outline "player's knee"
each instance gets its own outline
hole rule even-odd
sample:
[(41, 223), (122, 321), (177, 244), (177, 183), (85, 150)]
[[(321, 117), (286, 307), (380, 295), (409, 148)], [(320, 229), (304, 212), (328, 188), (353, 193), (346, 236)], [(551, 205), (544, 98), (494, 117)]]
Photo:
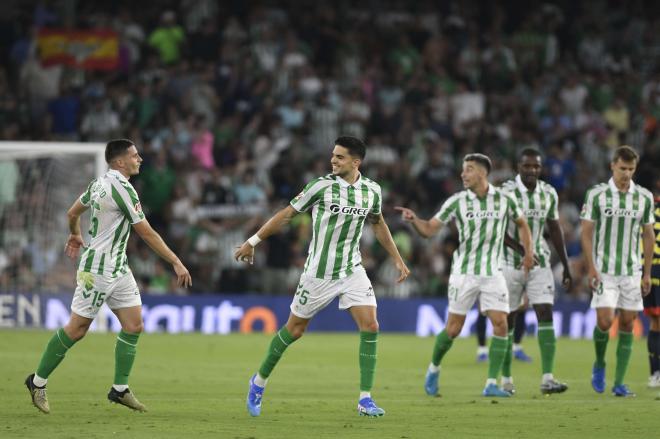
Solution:
[(613, 323), (613, 318), (609, 316), (600, 316), (597, 318), (597, 322), (598, 328), (602, 331), (608, 331), (611, 327)]
[(448, 324), (446, 327), (446, 332), (449, 337), (453, 339), (457, 337), (460, 333), (462, 328), (462, 324)]
[(553, 318), (552, 307), (548, 306), (537, 306), (536, 309), (537, 320), (540, 322), (552, 322)]
[(379, 331), (379, 325), (377, 321), (373, 319), (373, 321), (366, 323), (361, 330), (366, 332), (370, 332), (375, 333)]
[(86, 334), (89, 328), (89, 325), (68, 325), (64, 327), (65, 334), (73, 341), (77, 341), (83, 338)]
[(306, 328), (306, 326), (302, 325), (293, 325), (292, 327), (288, 328), (289, 332), (294, 339), (298, 339), (303, 336)]
[(144, 328), (143, 322), (141, 321), (139, 322), (133, 322), (124, 324), (122, 328), (125, 332), (132, 334), (138, 334), (142, 332), (143, 332)]

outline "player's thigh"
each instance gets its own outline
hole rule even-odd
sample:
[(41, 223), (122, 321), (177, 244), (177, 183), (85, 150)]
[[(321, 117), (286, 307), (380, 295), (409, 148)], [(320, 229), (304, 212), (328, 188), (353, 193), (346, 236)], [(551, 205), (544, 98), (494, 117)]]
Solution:
[(509, 297), (509, 307), (512, 311), (517, 309), (523, 304), (523, 294), (525, 290), (525, 278), (523, 270), (518, 270), (510, 267), (506, 267), (501, 270), (504, 276)]
[(499, 271), (491, 276), (481, 276), (478, 287), (480, 291), (479, 295), (482, 311), (500, 311), (506, 313), (510, 312), (507, 286), (503, 273)]
[(71, 307), (72, 312), (82, 317), (89, 319), (94, 319), (105, 301), (111, 284), (110, 279), (92, 273), (79, 271), (77, 274), (77, 283), (72, 300)]
[(618, 307), (620, 292), (617, 277), (605, 274), (601, 274), (601, 281), (598, 286), (598, 287), (592, 290), (592, 298), (590, 306), (595, 309), (604, 308), (614, 309)]
[(622, 276), (619, 283), (620, 292), (617, 307), (623, 310), (630, 311), (639, 311), (643, 310), (643, 303), (641, 287), (641, 280), (642, 276), (640, 272), (632, 276)]
[[(458, 274), (452, 274), (449, 279), (448, 294), (448, 309), (449, 313), (461, 315), (466, 315), (473, 306), (479, 296), (479, 282), (477, 276)], [(483, 308), (483, 303), (480, 304)]]
[(339, 309), (343, 310), (358, 306), (365, 306), (376, 307), (377, 305), (374, 290), (365, 270), (362, 268), (357, 270), (350, 275), (341, 280), (340, 285), (341, 290), (339, 297)]
[(290, 305), (290, 310), (293, 315), (305, 319), (310, 319), (329, 304), (339, 293), (338, 284), (337, 280), (318, 279), (307, 275), (302, 275), (294, 296)]
[(526, 291), (530, 305), (550, 304), (554, 304), (554, 295), (555, 291), (553, 274), (551, 268), (538, 268), (530, 271), (526, 284)]
[[(109, 307), (116, 315), (119, 310), (132, 308), (141, 307), (142, 303), (139, 288), (130, 269), (128, 272), (114, 279), (113, 280), (107, 294), (106, 302)], [(131, 323), (136, 324), (141, 322), (141, 313), (133, 312), (123, 312), (122, 315), (126, 320), (131, 318)]]

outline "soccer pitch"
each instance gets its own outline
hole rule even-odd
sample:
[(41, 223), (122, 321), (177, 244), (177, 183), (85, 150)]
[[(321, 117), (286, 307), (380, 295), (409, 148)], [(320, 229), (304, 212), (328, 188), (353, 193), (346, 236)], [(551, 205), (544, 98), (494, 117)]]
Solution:
[[(458, 339), (444, 361), (440, 397), (428, 397), (423, 390), (423, 380), (434, 340), (390, 333), (381, 334), (374, 398), (387, 412), (385, 417), (374, 419), (357, 416), (358, 334), (332, 334), (310, 333), (290, 347), (272, 375), (264, 397), (262, 417), (251, 418), (244, 407), (248, 380), (260, 363), (271, 337), (264, 335), (232, 335), (228, 336), (143, 334), (130, 383), (137, 397), (150, 408), (148, 413), (134, 413), (124, 407), (110, 404), (106, 398), (113, 376), (115, 335), (91, 333), (69, 352), (66, 359), (53, 374), (48, 385), (51, 415), (43, 415), (32, 405), (22, 380), (35, 368), (50, 333), (41, 331), (0, 331), (0, 438), (102, 438), (111, 437), (134, 438), (387, 438), (470, 437), (507, 438), (540, 437), (621, 438), (653, 435), (660, 411), (659, 391), (646, 389), (648, 370), (645, 342), (635, 342), (627, 382), (638, 398), (622, 399), (592, 391), (589, 381), (594, 349), (589, 341), (558, 340), (556, 376), (570, 385), (568, 393), (546, 397), (539, 394), (539, 356), (535, 338), (526, 338), (524, 345), (535, 361), (529, 365), (514, 361), (514, 377), (518, 392), (513, 398), (496, 400), (480, 396), (486, 373), (486, 365), (475, 363), (475, 339)], [(613, 379), (616, 339), (608, 346), (608, 389)]]

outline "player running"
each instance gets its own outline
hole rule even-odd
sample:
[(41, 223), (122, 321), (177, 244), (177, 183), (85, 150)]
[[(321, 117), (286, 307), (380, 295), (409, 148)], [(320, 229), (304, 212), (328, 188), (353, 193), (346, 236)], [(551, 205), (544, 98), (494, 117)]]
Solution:
[[(143, 328), (141, 312), (141, 299), (137, 284), (127, 263), (126, 249), (131, 226), (157, 254), (173, 266), (179, 286), (192, 286), (191, 278), (187, 269), (165, 243), (157, 232), (152, 229), (141, 209), (137, 193), (129, 181), (130, 177), (138, 174), (142, 160), (133, 141), (120, 139), (107, 142), (105, 156), (110, 169), (107, 173), (91, 182), (86, 190), (74, 203), (67, 213), (70, 233), (65, 249), (66, 256), (77, 260), (81, 248), (85, 249), (80, 258), (77, 275), (77, 286), (72, 300), (70, 321), (63, 327), (57, 330), (48, 343), (35, 373), (29, 375), (25, 381), (34, 405), (45, 414), (50, 412), (46, 391), (46, 385), (50, 375), (77, 341), (84, 337), (102, 305), (106, 303), (119, 320), (122, 328), (117, 337), (115, 352), (115, 369), (114, 382), (107, 396), (110, 401), (121, 404), (138, 411), (146, 411), (146, 407), (138, 401), (128, 388), (128, 380), (135, 358), (138, 339)], [(90, 234), (92, 240), (86, 247), (80, 229), (80, 217), (87, 209), (91, 209)]]
[(258, 371), (250, 379), (247, 400), (247, 409), (251, 416), (260, 416), (263, 394), (269, 376), (286, 349), (302, 336), (312, 318), (335, 298), (339, 296), (339, 308), (348, 310), (358, 326), (360, 333), (359, 357), (360, 377), (360, 393), (357, 407), (359, 415), (382, 416), (386, 412), (376, 405), (370, 394), (374, 380), (377, 356), (376, 351), (379, 326), (376, 317), (376, 299), (371, 283), (361, 262), (359, 243), (365, 221), (372, 225), (376, 238), (393, 259), (400, 274), (397, 282), (402, 282), (410, 273), (399, 253), (381, 213), (382, 205), (381, 187), (361, 174), (359, 168), (365, 156), (366, 148), (362, 140), (344, 135), (336, 140), (331, 159), (332, 174), (312, 180), (290, 203), (271, 218), (249, 239), (238, 248), (234, 255), (237, 260), (253, 263), (254, 248), (259, 242), (276, 233), (298, 213), (312, 210), (313, 235), (304, 269), (290, 308), (291, 312), (288, 321), (273, 338), (265, 358)]
[[(605, 391), (605, 355), (616, 308), (620, 309), (616, 369), (612, 391), (615, 396), (626, 397), (635, 396), (623, 382), (631, 354), (633, 341), (633, 324), (638, 312), (643, 309), (641, 293), (648, 294), (651, 289), (651, 266), (653, 251), (654, 235), (653, 196), (648, 190), (634, 183), (632, 179), (639, 159), (638, 154), (630, 146), (621, 146), (615, 150), (610, 166), (613, 175), (608, 182), (593, 186), (587, 193), (581, 214), (582, 224), (582, 247), (588, 270), (588, 279), (593, 293), (591, 307), (596, 309), (597, 321), (593, 335), (596, 357), (592, 372), (592, 386), (596, 392), (601, 393)], [(638, 252), (640, 231), (643, 236), (644, 264), (642, 272)]]
[(479, 298), (482, 311), (486, 312), (493, 326), (493, 334), (489, 351), (488, 378), (483, 392), (483, 396), (510, 397), (509, 393), (497, 387), (497, 380), (507, 348), (507, 315), (509, 311), (508, 293), (505, 280), (500, 269), (500, 260), (507, 220), (511, 219), (517, 226), (525, 251), (522, 264), (526, 272), (533, 267), (533, 253), (531, 235), (528, 224), (514, 198), (488, 183), (488, 175), (492, 167), (490, 159), (482, 154), (469, 154), (464, 158), (461, 176), (465, 189), (446, 200), (437, 214), (429, 220), (420, 220), (412, 209), (396, 207), (402, 214), (403, 220), (410, 222), (420, 235), (427, 238), (436, 234), (445, 223), (455, 219), (459, 230), (459, 246), (453, 256), (448, 295), (449, 311), (446, 327), (436, 338), (432, 359), (427, 371), (424, 388), (428, 395), (437, 395), (441, 361), (462, 329), (467, 313)]

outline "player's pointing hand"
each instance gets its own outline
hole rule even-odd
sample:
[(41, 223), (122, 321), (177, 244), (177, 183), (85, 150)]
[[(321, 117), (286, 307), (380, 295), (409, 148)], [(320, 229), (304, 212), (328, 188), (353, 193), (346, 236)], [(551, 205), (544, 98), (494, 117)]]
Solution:
[(404, 221), (409, 222), (413, 222), (416, 218), (417, 217), (414, 211), (408, 208), (407, 208), (400, 206), (396, 206), (394, 209), (401, 212), (401, 216)]

